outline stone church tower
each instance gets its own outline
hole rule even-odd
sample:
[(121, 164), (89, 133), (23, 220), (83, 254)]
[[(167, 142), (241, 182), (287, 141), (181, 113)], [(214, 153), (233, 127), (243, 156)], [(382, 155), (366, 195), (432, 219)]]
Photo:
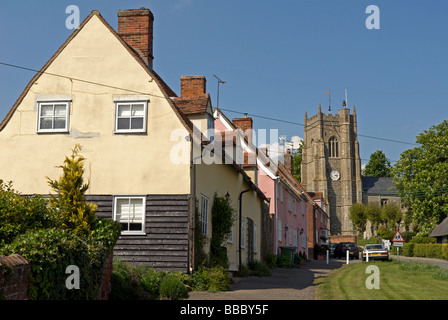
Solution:
[(310, 192), (323, 192), (329, 203), (330, 235), (353, 235), (353, 227), (349, 215), (349, 207), (356, 202), (362, 202), (361, 164), (359, 154), (359, 146), (357, 138), (357, 123), (355, 106), (351, 115), (349, 108), (341, 108), (337, 114), (323, 113), (319, 104), (318, 114), (308, 118), (305, 112), (304, 144), (302, 156), (301, 173), (301, 184)]

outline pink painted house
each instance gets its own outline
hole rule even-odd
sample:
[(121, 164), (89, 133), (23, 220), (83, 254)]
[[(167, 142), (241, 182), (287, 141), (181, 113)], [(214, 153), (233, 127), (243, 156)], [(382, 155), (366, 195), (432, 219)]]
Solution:
[[(230, 121), (218, 108), (214, 110), (215, 125), (215, 136), (224, 133), (232, 133), (241, 130), (244, 134), (232, 137), (235, 147), (243, 149), (244, 159), (243, 168), (270, 201), (270, 207), (269, 211), (272, 222), (272, 242), (269, 246), (268, 253), (281, 254), (281, 246), (294, 247), (296, 253), (303, 252), (309, 257), (313, 255), (314, 239), (314, 219), (309, 217), (316, 211), (325, 221), (326, 226), (328, 218), (323, 208), (317, 203), (313, 199), (293, 176), (291, 169), (291, 156), (288, 152), (285, 156), (285, 164), (274, 161), (267, 155), (267, 150), (255, 147), (252, 143), (252, 137), (255, 133), (253, 129), (253, 123), (251, 117), (236, 118)], [(308, 228), (310, 220), (313, 224), (313, 228)], [(308, 234), (311, 229), (312, 233)]]

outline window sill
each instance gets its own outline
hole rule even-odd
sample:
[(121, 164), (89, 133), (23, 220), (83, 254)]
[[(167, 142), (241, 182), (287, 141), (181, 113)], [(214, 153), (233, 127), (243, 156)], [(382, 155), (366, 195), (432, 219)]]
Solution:
[(144, 232), (123, 232), (122, 231), (121, 236), (146, 236), (146, 233)]

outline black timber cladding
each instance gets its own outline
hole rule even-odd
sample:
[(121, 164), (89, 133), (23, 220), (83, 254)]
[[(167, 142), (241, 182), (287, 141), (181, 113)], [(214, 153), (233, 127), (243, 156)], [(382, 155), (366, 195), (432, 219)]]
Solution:
[[(157, 270), (168, 270), (188, 272), (188, 223), (189, 215), (188, 213), (189, 195), (146, 195), (145, 229), (146, 235), (121, 235), (114, 248), (114, 256), (123, 261), (131, 262), (135, 265), (143, 265), (152, 267)], [(109, 218), (113, 218), (113, 204), (114, 196), (110, 195), (87, 195), (87, 201), (94, 203), (98, 206), (96, 213), (98, 217)]]

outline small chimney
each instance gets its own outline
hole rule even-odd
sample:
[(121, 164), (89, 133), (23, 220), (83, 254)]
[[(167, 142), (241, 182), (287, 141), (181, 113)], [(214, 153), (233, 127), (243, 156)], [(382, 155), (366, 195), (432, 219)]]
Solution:
[(232, 119), (232, 123), (238, 128), (242, 130), (248, 138), (248, 140), (251, 144), (252, 140), (252, 137), (253, 121), (251, 117), (248, 117), (247, 116), (240, 118), (236, 118)]
[(206, 78), (203, 76), (182, 76), (181, 79), (181, 97), (184, 98), (192, 98), (200, 96), (206, 93)]
[(286, 153), (284, 155), (284, 165), (287, 170), (291, 173), (292, 173), (292, 157), (290, 151), (290, 149), (288, 149)]
[(149, 9), (143, 8), (139, 9), (119, 10), (117, 14), (118, 18), (118, 33), (125, 42), (138, 53), (143, 60), (152, 68), (153, 66), (153, 25), (154, 17), (152, 13)]

